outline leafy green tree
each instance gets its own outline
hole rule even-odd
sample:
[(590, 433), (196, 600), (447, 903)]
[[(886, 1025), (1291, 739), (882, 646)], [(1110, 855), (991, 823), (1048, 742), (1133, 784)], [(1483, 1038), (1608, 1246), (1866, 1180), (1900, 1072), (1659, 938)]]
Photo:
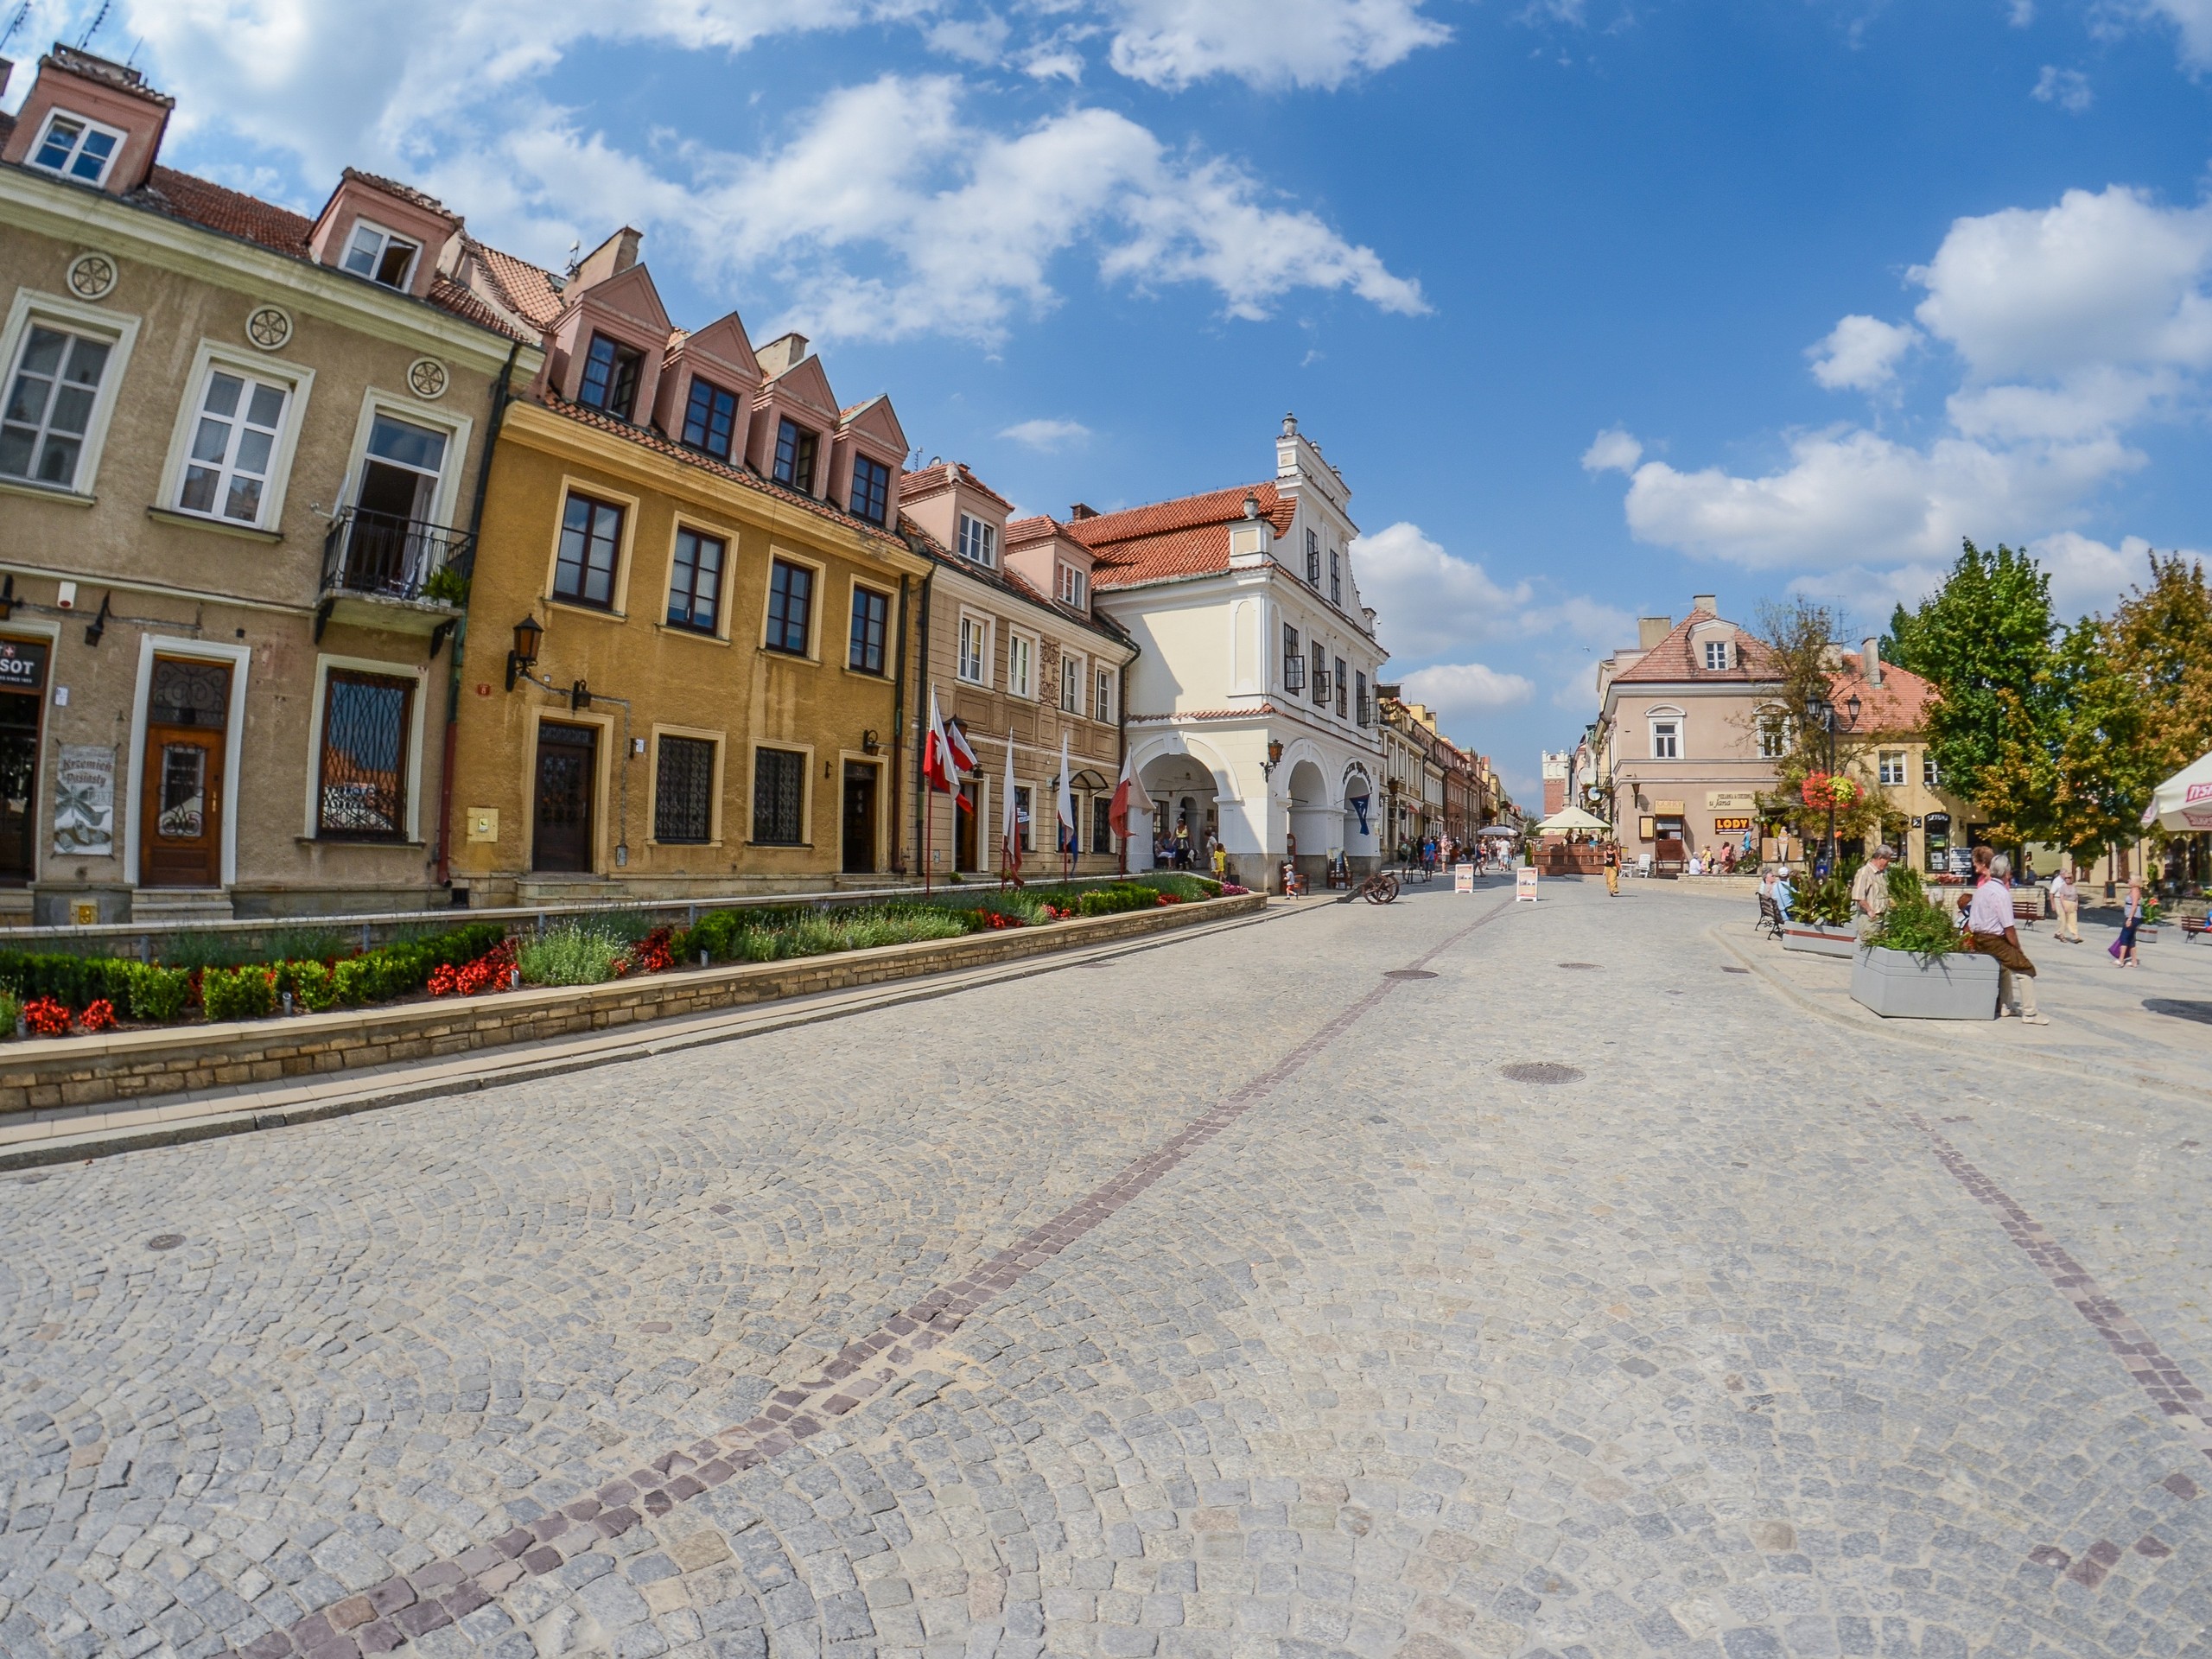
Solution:
[(2164, 773), (2157, 770), (2146, 728), (2152, 725), (2140, 686), (2122, 671), (2112, 652), (2113, 625), (2088, 615), (2066, 629), (2055, 651), (2055, 675), (2062, 712), (2051, 759), (2051, 804), (2056, 840), (2080, 862), (2091, 862), (2107, 845), (2133, 838), (2151, 790)]
[(2106, 632), (2113, 671), (2139, 695), (2156, 717), (2144, 720), (2139, 737), (2149, 775), (2143, 791), (2145, 802), (2151, 788), (2212, 748), (2212, 591), (2202, 564), (2178, 553), (2163, 558), (2154, 551), (2149, 555), (2150, 587), (2135, 588), (2119, 604)]
[[(1802, 714), (1811, 698), (1830, 698), (1844, 620), (1835, 608), (1801, 597), (1785, 605), (1766, 602), (1759, 607), (1758, 629), (1767, 676), (1778, 685), (1773, 702), (1753, 715), (1762, 753), (1775, 748), (1776, 788), (1758, 796), (1762, 819), (1787, 823), (1808, 842), (1825, 838), (1829, 819), (1827, 809), (1806, 805), (1802, 787), (1809, 775), (1830, 771), (1827, 734)], [(1860, 786), (1851, 804), (1835, 809), (1836, 834), (1845, 839), (1876, 835), (1890, 813), (1887, 799), (1875, 781), (1875, 770), (1860, 760), (1874, 737), (1838, 729), (1833, 771), (1851, 776)]]
[(1885, 655), (1930, 682), (1937, 693), (1928, 713), (1929, 750), (1947, 785), (1990, 815), (1992, 838), (2005, 841), (2040, 839), (2056, 831), (2056, 773), (2050, 757), (2056, 747), (2063, 713), (2048, 576), (2028, 554), (2001, 544), (1986, 553), (1969, 540), (1940, 588), (1916, 608), (1896, 607)]

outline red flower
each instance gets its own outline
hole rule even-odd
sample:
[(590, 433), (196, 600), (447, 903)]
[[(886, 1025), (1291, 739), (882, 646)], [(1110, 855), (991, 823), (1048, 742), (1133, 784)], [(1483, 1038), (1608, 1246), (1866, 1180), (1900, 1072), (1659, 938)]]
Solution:
[(427, 988), (433, 997), (442, 997), (454, 995), (457, 988), (457, 976), (454, 969), (450, 964), (442, 964), (434, 969), (429, 980)]
[(85, 1032), (90, 1033), (114, 1028), (118, 1022), (111, 1003), (106, 999), (99, 999), (91, 1003), (83, 1012), (79, 1018), (80, 1026)]
[(24, 1004), (22, 1011), (29, 1028), (38, 1036), (56, 1037), (67, 1035), (70, 1028), (70, 1014), (67, 1005), (52, 997), (41, 997)]

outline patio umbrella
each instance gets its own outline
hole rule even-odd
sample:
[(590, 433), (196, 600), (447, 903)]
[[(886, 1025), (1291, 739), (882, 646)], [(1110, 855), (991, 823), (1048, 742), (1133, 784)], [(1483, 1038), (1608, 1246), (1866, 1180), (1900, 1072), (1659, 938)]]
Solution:
[(2157, 786), (2141, 822), (2145, 830), (2158, 825), (2173, 832), (2212, 832), (2212, 753), (2209, 753)]
[(1578, 807), (1568, 806), (1541, 821), (1535, 828), (1538, 834), (1564, 834), (1571, 832), (1602, 832), (1611, 828), (1605, 823)]
[(1513, 827), (1499, 824), (1495, 824), (1483, 828), (1478, 832), (1478, 837), (1516, 840), (1520, 838), (1522, 831)]

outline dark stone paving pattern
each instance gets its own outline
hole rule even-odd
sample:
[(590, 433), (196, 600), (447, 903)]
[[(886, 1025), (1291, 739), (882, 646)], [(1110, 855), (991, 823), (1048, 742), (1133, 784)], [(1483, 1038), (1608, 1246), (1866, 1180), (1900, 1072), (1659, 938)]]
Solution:
[[(424, 1655), (744, 1656), (750, 1659), (1228, 1659), (2206, 1654), (2212, 1519), (2202, 1456), (1937, 1147), (2029, 1217), (2183, 1374), (2212, 1375), (2199, 1107), (2101, 1085), (2077, 1099), (1806, 1024), (1701, 942), (1707, 907), (1660, 895), (1606, 906), (1554, 883), (1546, 899), (1451, 943), (1497, 893), (1325, 910), (1127, 962), (603, 1074), (106, 1163), (0, 1191), (0, 1652), (212, 1654), (247, 1646), (326, 1608)], [(742, 1468), (728, 1426), (759, 1452), (817, 1398), (817, 1430)], [(1572, 1063), (1581, 1081), (1524, 1086), (1504, 1066)], [(890, 1329), (933, 1296), (945, 1323)], [(1084, 1207), (1138, 1173), (1110, 1215)]]

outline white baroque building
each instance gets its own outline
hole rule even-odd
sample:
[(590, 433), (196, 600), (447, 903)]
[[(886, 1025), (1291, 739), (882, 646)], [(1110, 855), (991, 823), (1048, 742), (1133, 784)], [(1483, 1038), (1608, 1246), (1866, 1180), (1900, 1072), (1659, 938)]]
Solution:
[[(1386, 655), (1376, 639), (1374, 613), (1362, 607), (1350, 551), (1356, 535), (1344, 480), (1288, 416), (1276, 442), (1273, 478), (1104, 515), (1074, 507), (1065, 533), (1092, 551), (1097, 602), (1138, 644), (1126, 695), (1127, 750), (1167, 833), (1186, 825), (1194, 852), (1217, 833), (1239, 880), (1277, 889), (1281, 862), (1294, 851), (1301, 875), (1318, 887), (1333, 855), (1344, 854), (1356, 876), (1376, 868), (1386, 816), (1376, 684)], [(1130, 867), (1149, 864), (1154, 842), (1152, 825), (1131, 819)]]

